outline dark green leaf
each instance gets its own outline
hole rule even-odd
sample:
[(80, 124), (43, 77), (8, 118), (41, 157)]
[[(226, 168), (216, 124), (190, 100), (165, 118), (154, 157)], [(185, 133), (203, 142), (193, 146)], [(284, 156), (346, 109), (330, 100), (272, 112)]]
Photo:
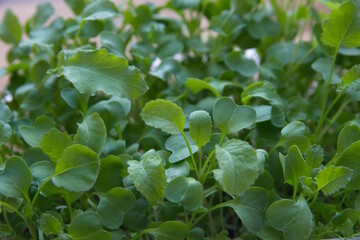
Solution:
[(45, 213), (41, 215), (39, 223), (39, 227), (43, 233), (47, 234), (45, 235), (59, 234), (63, 227), (61, 222), (54, 216), (48, 213)]
[(124, 167), (125, 167), (123, 162), (122, 159), (116, 156), (110, 155), (100, 160), (100, 171), (94, 187), (98, 191), (102, 192), (106, 192), (113, 188), (123, 186), (122, 182), (121, 173), (122, 172)]
[(258, 71), (258, 68), (256, 64), (253, 60), (247, 58), (240, 52), (232, 52), (225, 56), (225, 63), (231, 70), (236, 71), (240, 74), (246, 77), (251, 77), (255, 75)]
[(188, 229), (186, 225), (184, 223), (176, 221), (169, 221), (161, 224), (158, 228), (152, 229), (148, 232), (154, 236), (155, 240), (181, 240), (185, 239), (188, 234)]
[(51, 119), (46, 116), (41, 116), (36, 119), (33, 127), (31, 126), (21, 126), (20, 129), (20, 133), (26, 143), (33, 147), (40, 147), (41, 142), (45, 133), (49, 131), (53, 128), (53, 123)]

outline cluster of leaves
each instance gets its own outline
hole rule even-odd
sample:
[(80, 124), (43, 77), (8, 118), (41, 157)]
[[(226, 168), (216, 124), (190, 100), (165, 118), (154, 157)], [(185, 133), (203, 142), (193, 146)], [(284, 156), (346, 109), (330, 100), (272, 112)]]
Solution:
[(118, 6), (107, 0), (65, 0), (76, 16), (68, 19), (60, 17), (52, 18), (55, 9), (48, 3), (39, 5), (34, 16), (22, 26), (11, 10), (7, 11), (0, 25), (0, 39), (13, 46), (7, 56), (10, 65), (0, 71), (0, 75), (9, 75), (10, 83), (1, 96), (0, 111), (0, 237), (16, 239), (186, 239), (315, 239), (335, 237), (354, 237), (360, 230), (360, 105), (360, 68), (357, 64), (360, 59), (360, 5), (358, 1), (320, 1), (332, 10), (329, 15), (316, 10), (312, 0), (303, 4), (296, 1), (228, 0), (173, 0), (161, 7), (150, 4), (136, 6), (130, 1)]

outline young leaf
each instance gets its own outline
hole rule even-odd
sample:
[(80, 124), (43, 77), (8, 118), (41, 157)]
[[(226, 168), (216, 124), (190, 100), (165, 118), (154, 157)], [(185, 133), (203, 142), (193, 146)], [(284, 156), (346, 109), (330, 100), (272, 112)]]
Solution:
[(11, 126), (7, 124), (0, 120), (0, 145), (2, 145), (9, 141), (11, 137), (12, 131)]
[(31, 126), (21, 126), (20, 129), (20, 133), (26, 143), (33, 147), (41, 147), (41, 142), (45, 133), (49, 131), (53, 128), (53, 123), (51, 119), (46, 116), (41, 116), (36, 119), (33, 127)]
[(155, 240), (181, 240), (185, 239), (188, 234), (188, 229), (186, 225), (184, 223), (176, 221), (168, 221), (163, 223), (157, 228), (149, 230), (149, 233), (154, 236)]
[(26, 30), (29, 32), (36, 29), (40, 27), (53, 15), (54, 11), (54, 9), (51, 3), (42, 3), (37, 6), (36, 12), (33, 17), (26, 22)]
[(106, 192), (112, 189), (113, 188), (123, 186), (122, 182), (121, 173), (125, 167), (123, 162), (122, 159), (116, 156), (110, 155), (100, 160), (100, 170), (94, 187), (97, 191), (102, 192)]
[(290, 123), (283, 128), (281, 132), (281, 140), (280, 140), (283, 146), (287, 149), (293, 145), (297, 145), (301, 152), (302, 153), (304, 153), (310, 144), (310, 140), (305, 136), (305, 133), (306, 127), (304, 123), (297, 121), (295, 121)]
[(132, 192), (123, 188), (117, 187), (113, 188), (106, 193), (97, 193), (100, 199), (99, 204), (97, 208), (97, 212), (101, 215), (104, 222), (104, 226), (110, 229), (118, 229), (121, 225), (123, 221), (124, 214), (132, 210), (135, 205), (136, 198)]
[(309, 239), (312, 232), (313, 226), (313, 216), (304, 198), (301, 196), (297, 202), (287, 199), (283, 199), (275, 202), (270, 205), (267, 210), (266, 213), (267, 222), (274, 228), (278, 230), (283, 232), (284, 239)]
[(69, 191), (78, 192), (82, 192), (87, 191), (92, 188), (95, 183), (98, 173), (100, 165), (99, 158), (96, 153), (89, 148), (78, 144), (76, 144), (66, 148), (63, 153), (60, 159), (58, 159), (54, 175), (52, 179), (53, 183), (58, 187), (63, 187)]
[(161, 99), (156, 99), (158, 100), (148, 102), (145, 106), (140, 114), (146, 124), (153, 127), (158, 128), (167, 133), (172, 134), (180, 134), (183, 130), (185, 123), (185, 117), (181, 107), (170, 101)]
[(318, 191), (321, 190), (324, 194), (325, 195), (329, 195), (334, 193), (345, 187), (350, 180), (352, 174), (352, 170), (348, 168), (340, 166), (338, 167), (333, 166), (329, 166), (324, 168), (320, 170), (316, 177), (316, 182), (318, 186)]
[(339, 154), (341, 153), (348, 147), (353, 143), (360, 140), (360, 128), (355, 124), (348, 124), (342, 129), (338, 137), (337, 144), (337, 153)]
[(119, 14), (115, 4), (114, 3), (107, 0), (96, 0), (86, 5), (81, 14), (81, 17), (85, 20), (106, 20), (104, 19), (112, 18)]
[(140, 72), (137, 68), (128, 66), (128, 62), (125, 58), (117, 57), (112, 54), (108, 53), (106, 49), (102, 49), (98, 50), (79, 50), (74, 56), (63, 61), (59, 61), (59, 73), (74, 84), (75, 88), (81, 93), (87, 93), (93, 95), (100, 90), (110, 95), (128, 98), (135, 99), (145, 93), (148, 88), (145, 82), (142, 78)]
[(31, 182), (32, 178), (31, 173), (28, 167), (23, 159), (17, 156), (13, 156), (8, 159), (4, 164), (0, 173), (0, 194), (5, 196), (14, 198), (28, 196), (28, 192)]
[[(171, 163), (175, 163), (180, 161), (190, 156), (191, 155), (188, 148), (186, 143), (182, 135), (180, 134), (176, 134), (178, 135), (173, 135), (168, 138), (165, 144), (165, 148), (173, 153), (170, 155), (169, 162)], [(189, 136), (189, 133), (185, 133), (186, 136), (189, 142), (189, 144), (193, 154), (197, 152), (198, 148), (196, 144), (192, 140)]]
[(205, 111), (201, 110), (199, 110), (191, 113), (189, 117), (190, 132), (190, 136), (194, 141), (198, 147), (202, 147), (203, 146), (210, 141), (211, 134), (212, 128), (212, 123), (210, 115)]
[(106, 130), (105, 125), (98, 113), (94, 113), (90, 115), (85, 117), (84, 121), (80, 124), (78, 124), (78, 130), (75, 136), (74, 137), (74, 143), (81, 144), (90, 148), (96, 152), (96, 153), (100, 154), (105, 143), (106, 137)]
[(98, 213), (90, 211), (86, 212), (83, 212), (78, 214), (71, 222), (68, 229), (68, 233), (71, 238), (71, 239), (76, 240), (86, 239), (91, 240), (111, 240), (111, 237), (109, 233), (104, 230), (103, 229), (103, 221), (101, 217)]
[(230, 208), (231, 206), (241, 220), (246, 229), (252, 233), (256, 233), (263, 229), (265, 222), (265, 209), (268, 202), (268, 198), (267, 191), (261, 188), (257, 187), (252, 187), (248, 190), (240, 197), (235, 198), (230, 204)]
[(246, 77), (251, 77), (255, 75), (258, 71), (258, 68), (254, 60), (246, 58), (242, 53), (238, 51), (234, 51), (226, 55), (224, 60), (227, 67), (229, 67), (231, 70), (236, 71), (240, 74)]
[(174, 179), (166, 185), (165, 192), (165, 196), (170, 202), (177, 203), (181, 203), (186, 209), (190, 211), (194, 211), (198, 209), (202, 205), (204, 196), (202, 187), (201, 183), (190, 177), (183, 177), (181, 176)]
[(58, 234), (61, 232), (63, 227), (61, 222), (56, 217), (51, 214), (47, 213), (43, 213), (40, 218), (39, 225), (40, 230), (47, 235)]
[(225, 135), (239, 131), (243, 129), (251, 126), (255, 123), (256, 119), (256, 111), (252, 108), (248, 106), (238, 106), (232, 99), (228, 98), (221, 98), (214, 104), (213, 117), (214, 121), (216, 125), (221, 131)]
[(165, 170), (162, 164), (162, 159), (158, 155), (154, 154), (148, 154), (142, 159), (144, 160), (138, 161), (134, 160), (128, 161), (129, 166), (128, 169), (129, 177), (136, 187), (149, 202), (154, 202), (161, 198), (164, 194), (164, 189), (167, 181), (166, 180)]
[(230, 140), (225, 143), (220, 148), (217, 144), (216, 149), (216, 156), (220, 169), (214, 170), (216, 180), (220, 183), (226, 193), (237, 196), (248, 190), (250, 186), (254, 183), (258, 176), (259, 169), (261, 168), (261, 164), (257, 157), (256, 152), (248, 143), (243, 141), (233, 139), (235, 140)]
[(206, 89), (211, 91), (216, 97), (221, 97), (220, 93), (209, 83), (207, 81), (194, 78), (187, 78), (186, 83), (185, 81), (184, 86), (188, 88), (192, 92), (196, 94), (197, 93), (201, 91)]
[(43, 138), (40, 144), (43, 152), (48, 155), (52, 162), (56, 163), (56, 161), (61, 157), (63, 150), (72, 144), (72, 142), (71, 137), (65, 132), (61, 132), (61, 131), (55, 128), (44, 134)]
[(327, 19), (322, 23), (323, 33), (321, 37), (322, 42), (327, 45), (334, 48), (338, 49), (342, 43), (345, 47), (356, 47), (360, 46), (360, 17), (357, 6), (356, 7), (352, 1), (346, 1), (337, 9), (332, 11)]
[(349, 84), (351, 89), (351, 86), (356, 84), (360, 78), (360, 65), (359, 64), (355, 65), (342, 76), (343, 85), (348, 86), (349, 86)]
[(11, 10), (7, 9), (5, 13), (4, 19), (2, 21), (0, 27), (0, 38), (5, 42), (11, 44), (18, 44), (21, 40), (22, 31), (21, 30), (21, 26), (17, 17)]
[(309, 174), (311, 177), (312, 170), (316, 168), (320, 167), (324, 157), (324, 150), (320, 147), (322, 146), (316, 145), (315, 144), (310, 146), (309, 146), (305, 153), (305, 161), (309, 170)]
[(174, 178), (182, 176), (186, 177), (189, 175), (190, 169), (189, 163), (186, 161), (180, 161), (180, 162), (172, 164), (171, 167), (165, 170), (167, 181), (168, 183), (174, 179)]
[(241, 97), (242, 103), (247, 104), (250, 100), (251, 98), (255, 97), (259, 97), (268, 101), (272, 105), (277, 105), (281, 106), (282, 102), (281, 98), (276, 91), (275, 87), (269, 82), (266, 81), (262, 82), (257, 82), (250, 85), (246, 87), (246, 89), (242, 92)]
[(289, 155), (283, 156), (280, 152), (279, 154), (279, 158), (282, 166), (284, 177), (285, 182), (291, 185), (292, 185), (296, 190), (299, 183), (299, 181), (300, 177), (304, 176), (308, 176), (309, 172), (309, 171), (303, 158), (299, 149), (295, 144), (294, 146), (290, 147), (288, 154)]
[(3, 121), (5, 123), (9, 123), (10, 119), (11, 121), (12, 113), (9, 107), (8, 106), (8, 105), (0, 103), (0, 121)]

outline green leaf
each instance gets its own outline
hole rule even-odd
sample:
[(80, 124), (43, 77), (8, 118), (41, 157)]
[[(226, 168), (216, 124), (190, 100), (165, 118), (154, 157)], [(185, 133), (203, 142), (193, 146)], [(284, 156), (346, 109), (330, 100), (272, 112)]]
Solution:
[(181, 9), (188, 9), (197, 7), (201, 2), (201, 0), (171, 0), (172, 5), (176, 8)]
[(251, 98), (255, 97), (259, 97), (268, 101), (273, 105), (277, 105), (281, 106), (282, 102), (280, 97), (276, 91), (275, 87), (269, 82), (264, 81), (266, 82), (258, 82), (251, 84), (248, 86), (246, 88), (242, 93), (241, 95), (242, 99), (241, 99), (244, 104), (247, 104), (250, 100)]
[(86, 5), (81, 14), (82, 18), (85, 20), (106, 20), (104, 19), (112, 18), (118, 15), (118, 11), (115, 4), (114, 3), (107, 0), (96, 0)]
[(174, 179), (166, 185), (165, 192), (165, 196), (170, 202), (177, 203), (181, 203), (186, 209), (190, 211), (194, 211), (198, 209), (202, 205), (204, 198), (203, 189), (201, 183), (190, 177), (185, 177), (181, 176)]
[(28, 192), (31, 182), (32, 178), (31, 173), (28, 167), (23, 159), (17, 156), (13, 156), (8, 159), (1, 167), (0, 178), (0, 194), (7, 197), (11, 197), (15, 198), (20, 197), (25, 198), (23, 197), (28, 196)]
[(345, 47), (356, 47), (360, 46), (360, 15), (357, 8), (352, 1), (347, 1), (342, 4), (338, 9), (332, 11), (327, 19), (324, 20), (322, 24), (323, 32), (321, 39), (323, 43), (331, 47), (338, 49), (342, 43)]
[(40, 144), (43, 152), (47, 155), (48, 155), (52, 162), (56, 163), (57, 161), (61, 156), (64, 149), (71, 145), (72, 143), (71, 137), (65, 132), (61, 132), (61, 131), (55, 128), (54, 128), (49, 131), (49, 132), (45, 133), (42, 140)]
[(101, 216), (104, 222), (104, 226), (110, 229), (118, 229), (122, 223), (124, 218), (124, 214), (132, 210), (135, 205), (136, 198), (132, 192), (123, 188), (117, 187), (113, 188), (106, 193), (97, 193), (100, 199), (99, 206), (98, 204), (97, 211)]
[(7, 124), (0, 120), (0, 145), (6, 144), (10, 139), (12, 134), (12, 130), (10, 126), (10, 125)]
[(262, 188), (256, 187), (252, 187), (243, 194), (243, 195), (232, 200), (229, 206), (233, 208), (247, 230), (252, 233), (256, 233), (263, 229), (265, 224), (265, 209), (268, 202), (268, 198), (267, 191)]
[(358, 64), (356, 65), (355, 65), (345, 73), (342, 77), (343, 84), (346, 86), (349, 86), (349, 84), (351, 89), (351, 84), (356, 81), (360, 79), (360, 65)]
[(216, 156), (218, 164), (221, 169), (214, 170), (215, 178), (221, 185), (226, 193), (237, 196), (245, 192), (254, 183), (258, 176), (259, 170), (261, 168), (261, 164), (257, 157), (255, 149), (251, 147), (248, 143), (240, 140), (233, 139), (226, 142), (220, 147), (216, 144)]
[(32, 18), (27, 21), (26, 26), (27, 31), (29, 32), (35, 29), (40, 27), (45, 23), (46, 23), (49, 18), (54, 14), (54, 9), (51, 3), (42, 3), (38, 5), (37, 4), (36, 12)]
[(63, 187), (69, 191), (78, 192), (82, 192), (87, 191), (92, 188), (95, 183), (98, 173), (100, 165), (99, 159), (96, 153), (87, 147), (77, 144), (65, 148), (60, 159), (58, 159), (54, 175), (52, 179), (53, 183), (58, 187)]
[(130, 180), (134, 183), (135, 186), (148, 201), (153, 202), (157, 201), (159, 199), (164, 196), (164, 191), (166, 183), (166, 179), (165, 170), (162, 164), (162, 159), (158, 155), (154, 154), (148, 154), (140, 161), (136, 161), (134, 160), (128, 161), (129, 166), (128, 171)]
[(106, 49), (102, 49), (98, 50), (79, 50), (74, 56), (63, 61), (59, 61), (59, 73), (72, 83), (80, 93), (87, 93), (93, 95), (98, 91), (102, 91), (110, 95), (114, 95), (120, 97), (135, 99), (145, 93), (148, 88), (145, 82), (142, 78), (139, 70), (132, 66), (129, 67), (126, 59), (108, 53)]
[(248, 106), (238, 106), (232, 99), (228, 98), (221, 98), (214, 104), (213, 117), (214, 121), (217, 127), (221, 130), (222, 134), (230, 134), (252, 126), (256, 120), (256, 111), (252, 108)]
[(71, 8), (73, 12), (77, 15), (81, 14), (81, 13), (85, 7), (86, 5), (86, 0), (65, 0), (66, 4)]
[(188, 234), (188, 229), (186, 225), (184, 223), (176, 221), (168, 221), (163, 223), (157, 228), (149, 230), (149, 233), (154, 236), (155, 240), (181, 240), (185, 239)]
[[(311, 66), (314, 70), (320, 73), (322, 73), (323, 79), (327, 82), (329, 81), (331, 70), (332, 60), (329, 58), (320, 58), (316, 60)], [(335, 71), (332, 74), (331, 84), (337, 84), (341, 82), (341, 80), (340, 78)]]
[(198, 147), (202, 147), (203, 146), (210, 141), (211, 134), (212, 128), (212, 121), (210, 116), (208, 112), (202, 110), (198, 110), (191, 113), (189, 117), (190, 132), (190, 136), (193, 141), (195, 142)]
[(31, 126), (21, 126), (20, 129), (20, 133), (26, 143), (33, 147), (40, 147), (41, 142), (45, 133), (49, 131), (53, 128), (53, 123), (51, 119), (49, 117), (45, 116), (41, 116), (36, 119), (33, 127)]
[(9, 107), (8, 106), (8, 105), (0, 103), (0, 121), (4, 121), (2, 122), (7, 123), (11, 120), (12, 116), (12, 113)]
[(94, 187), (98, 191), (102, 192), (106, 192), (110, 190), (115, 187), (119, 187), (123, 185), (122, 182), (121, 173), (125, 167), (123, 162), (122, 159), (116, 156), (110, 155), (100, 160), (100, 170)]
[(291, 146), (289, 149), (288, 155), (284, 156), (280, 153), (279, 154), (279, 158), (282, 166), (284, 177), (285, 182), (291, 185), (292, 185), (296, 190), (299, 183), (299, 181), (300, 177), (309, 175), (309, 171), (303, 158), (299, 149), (296, 145)]
[(348, 124), (343, 128), (339, 134), (337, 141), (337, 153), (339, 154), (341, 153), (348, 147), (353, 143), (360, 140), (360, 128), (355, 124)]
[(142, 110), (141, 114), (140, 114), (145, 123), (150, 126), (161, 129), (163, 131), (170, 134), (180, 134), (183, 130), (185, 123), (185, 117), (181, 107), (170, 101), (161, 99), (158, 99), (153, 101), (148, 102)]
[(119, 57), (126, 57), (125, 52), (126, 43), (124, 41), (119, 34), (114, 33), (110, 31), (105, 31), (100, 34), (101, 39), (101, 43), (103, 48), (105, 48), (111, 53)]
[(324, 168), (320, 170), (316, 177), (316, 182), (318, 186), (318, 191), (321, 190), (324, 194), (325, 195), (329, 195), (334, 193), (345, 187), (350, 180), (352, 174), (352, 170), (348, 168), (340, 166), (338, 167), (334, 166), (330, 166)]
[(337, 166), (343, 166), (349, 168), (353, 170), (353, 174), (350, 181), (347, 185), (346, 187), (347, 189), (356, 190), (360, 189), (359, 183), (360, 179), (360, 164), (359, 160), (360, 146), (360, 140), (353, 143), (348, 147), (337, 157), (334, 165)]
[(103, 230), (103, 221), (101, 217), (98, 213), (90, 211), (86, 212), (83, 212), (78, 214), (71, 222), (68, 229), (68, 233), (72, 240), (77, 240), (85, 239), (90, 240), (111, 240), (111, 237), (109, 233)]
[(189, 175), (190, 169), (189, 163), (186, 161), (181, 161), (171, 165), (171, 167), (165, 170), (167, 181), (168, 182), (172, 181), (174, 178), (182, 176), (186, 177)]
[(22, 31), (21, 30), (21, 26), (17, 17), (10, 9), (6, 9), (5, 15), (1, 23), (0, 28), (0, 38), (5, 42), (11, 44), (18, 44), (21, 40)]
[(283, 147), (284, 145), (285, 149), (287, 149), (293, 145), (297, 145), (301, 152), (302, 153), (304, 153), (309, 146), (310, 144), (310, 140), (305, 135), (306, 127), (304, 123), (297, 121), (295, 121), (290, 123), (283, 128), (281, 132), (281, 137), (280, 141)]
[(98, 113), (93, 113), (93, 114), (86, 116), (84, 120), (81, 124), (78, 124), (78, 130), (75, 136), (74, 137), (74, 143), (76, 143), (81, 144), (90, 148), (96, 152), (96, 153), (100, 154), (105, 143), (106, 137), (106, 130), (105, 125)]
[(320, 147), (322, 146), (316, 145), (315, 144), (310, 146), (309, 146), (305, 153), (305, 161), (307, 165), (309, 170), (309, 174), (311, 175), (313, 169), (320, 167), (324, 157), (324, 150)]
[(287, 199), (280, 200), (275, 202), (269, 206), (266, 212), (266, 217), (269, 224), (274, 228), (278, 230), (283, 232), (283, 236), (285, 240), (304, 240), (309, 239), (312, 232), (313, 226), (313, 216), (306, 202), (301, 196), (297, 202)]
[[(180, 161), (188, 157), (191, 155), (188, 148), (186, 143), (182, 135), (178, 134), (179, 135), (173, 135), (166, 140), (165, 147), (166, 149), (172, 152), (171, 157), (170, 155), (169, 162), (171, 163), (175, 163)], [(197, 152), (198, 148), (196, 144), (191, 139), (189, 135), (189, 133), (185, 133), (186, 136), (193, 154)]]
[(39, 225), (40, 230), (47, 235), (58, 234), (61, 232), (63, 227), (61, 222), (56, 217), (51, 214), (47, 213), (43, 213), (40, 218)]
[(209, 77), (202, 80), (194, 78), (187, 78), (184, 84), (190, 91), (196, 94), (203, 90), (209, 90), (217, 97), (221, 97), (221, 94), (226, 86), (235, 85), (231, 82), (225, 81), (221, 81), (214, 78)]
[(241, 52), (237, 51), (230, 53), (226, 55), (224, 60), (227, 67), (234, 71), (235, 71), (242, 75), (246, 77), (251, 77), (255, 75), (258, 71), (258, 68), (254, 60), (246, 58)]
[(61, 97), (71, 108), (76, 109), (82, 109), (85, 113), (84, 109), (87, 104), (89, 98), (89, 94), (81, 94), (74, 88), (72, 88), (68, 87), (70, 88), (65, 88), (61, 90), (60, 95), (61, 93)]

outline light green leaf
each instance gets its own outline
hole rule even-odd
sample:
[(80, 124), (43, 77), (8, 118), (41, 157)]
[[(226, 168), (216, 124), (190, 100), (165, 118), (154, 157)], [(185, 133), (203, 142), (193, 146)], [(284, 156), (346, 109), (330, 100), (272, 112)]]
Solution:
[(49, 132), (45, 133), (42, 140), (40, 144), (43, 152), (47, 155), (48, 155), (52, 162), (56, 163), (57, 161), (61, 156), (64, 149), (71, 145), (72, 143), (71, 137), (65, 132), (62, 132), (56, 128), (52, 128)]
[(203, 146), (210, 141), (211, 134), (212, 128), (212, 121), (210, 116), (208, 112), (202, 110), (198, 110), (191, 113), (189, 117), (190, 132), (190, 136), (193, 141), (195, 142), (198, 147), (202, 147)]
[(265, 82), (258, 82), (251, 84), (248, 86), (246, 88), (242, 93), (241, 95), (242, 99), (241, 99), (244, 104), (247, 104), (250, 100), (251, 98), (255, 97), (259, 97), (268, 101), (269, 101), (269, 103), (273, 105), (277, 105), (281, 106), (282, 102), (280, 97), (276, 91), (275, 87), (269, 82), (263, 81)]
[(40, 218), (39, 225), (40, 230), (47, 235), (58, 234), (62, 231), (62, 223), (54, 216), (48, 213), (43, 213)]
[(123, 186), (122, 181), (121, 173), (125, 167), (123, 162), (122, 159), (116, 156), (110, 155), (100, 160), (100, 170), (94, 187), (98, 191), (102, 192), (106, 192), (112, 189), (113, 188)]
[(0, 145), (6, 144), (10, 139), (12, 134), (12, 130), (10, 126), (10, 125), (7, 124), (0, 120)]
[(190, 177), (185, 177), (181, 176), (174, 179), (166, 185), (165, 192), (165, 196), (170, 202), (177, 203), (181, 203), (186, 209), (190, 211), (194, 211), (198, 209), (202, 205), (204, 198), (203, 189), (201, 183)]
[(125, 54), (125, 50), (126, 44), (119, 34), (114, 33), (110, 31), (103, 31), (100, 36), (101, 38), (101, 40), (102, 48), (106, 48), (109, 52), (119, 57), (126, 57)]
[(188, 229), (186, 225), (184, 223), (176, 221), (168, 221), (163, 223), (157, 228), (149, 230), (149, 233), (154, 236), (155, 240), (184, 240), (188, 234)]
[(318, 186), (318, 191), (321, 190), (324, 194), (325, 195), (329, 195), (334, 193), (345, 187), (350, 180), (352, 174), (352, 170), (348, 168), (340, 166), (336, 167), (337, 166), (330, 166), (324, 168), (320, 170), (316, 177), (316, 182)]
[(82, 240), (84, 239), (89, 240), (111, 240), (111, 237), (109, 233), (103, 230), (103, 221), (100, 215), (95, 212), (90, 211), (84, 212), (78, 214), (71, 222), (68, 229), (68, 233), (72, 240)]
[(293, 121), (285, 126), (282, 130), (281, 133), (281, 137), (280, 141), (283, 147), (284, 145), (285, 149), (287, 149), (293, 145), (297, 145), (301, 152), (302, 153), (304, 153), (311, 143), (308, 137), (305, 136), (306, 127), (304, 123), (297, 121)]
[(309, 146), (305, 153), (305, 161), (308, 167), (310, 176), (311, 176), (312, 170), (316, 168), (320, 167), (324, 157), (324, 150), (320, 147), (322, 146), (316, 145), (315, 144), (310, 146)]
[(344, 74), (342, 78), (343, 84), (345, 86), (349, 86), (350, 89), (355, 91), (358, 92), (360, 91), (360, 86), (359, 88), (360, 82), (360, 65), (354, 65), (353, 67)]
[(0, 26), (0, 38), (5, 42), (11, 44), (18, 44), (21, 40), (22, 31), (21, 30), (21, 26), (17, 17), (10, 9), (7, 9), (6, 11), (3, 19)]
[[(191, 155), (188, 148), (186, 143), (182, 135), (178, 134), (179, 135), (174, 135), (168, 138), (165, 144), (165, 148), (173, 153), (170, 155), (169, 162), (171, 163), (175, 163), (180, 161), (188, 157)], [(189, 144), (193, 154), (197, 152), (198, 148), (196, 144), (191, 139), (189, 135), (189, 133), (185, 133), (186, 136), (189, 142)]]
[(171, 0), (172, 5), (176, 8), (181, 9), (188, 9), (197, 7), (201, 2), (201, 0)]
[(339, 154), (341, 153), (348, 147), (353, 143), (360, 140), (360, 128), (355, 124), (348, 124), (343, 128), (339, 134), (337, 141), (337, 153)]
[(248, 143), (240, 140), (233, 139), (226, 142), (220, 147), (216, 144), (216, 156), (218, 164), (221, 169), (216, 169), (214, 173), (216, 180), (220, 183), (226, 193), (237, 196), (248, 190), (250, 186), (254, 183), (258, 176), (259, 170), (262, 168), (261, 163), (257, 157), (255, 149), (251, 147)]
[(52, 5), (53, 4), (46, 2), (48, 3), (42, 3), (38, 5), (37, 4), (36, 12), (31, 19), (28, 20), (26, 24), (26, 30), (30, 32), (31, 31), (42, 26), (54, 13), (54, 9)]
[(135, 205), (136, 198), (132, 192), (123, 188), (117, 187), (113, 188), (106, 193), (97, 193), (100, 199), (99, 204), (97, 208), (97, 212), (101, 215), (105, 226), (110, 229), (118, 229), (122, 223), (124, 218), (124, 214), (132, 210)]
[(54, 175), (52, 179), (53, 183), (58, 187), (63, 187), (69, 191), (78, 192), (82, 192), (87, 191), (92, 188), (95, 183), (98, 173), (100, 165), (99, 159), (96, 153), (89, 148), (78, 144), (76, 144), (66, 148), (63, 152), (61, 158), (57, 162)]
[(246, 58), (242, 53), (238, 51), (234, 51), (226, 55), (224, 60), (227, 67), (234, 71), (235, 71), (242, 75), (246, 77), (251, 77), (255, 75), (258, 71), (258, 68), (254, 60)]
[(106, 49), (101, 49), (99, 50), (79, 50), (74, 56), (63, 61), (59, 61), (59, 73), (74, 84), (75, 88), (81, 93), (87, 93), (93, 95), (98, 91), (102, 91), (110, 95), (114, 95), (120, 97), (135, 99), (145, 93), (148, 88), (138, 69), (132, 66), (129, 67), (126, 59), (108, 53)]
[(118, 15), (118, 11), (115, 4), (114, 3), (107, 0), (96, 0), (87, 5), (86, 5), (81, 14), (81, 15), (84, 20), (106, 20), (104, 19), (112, 18)]
[(141, 114), (140, 114), (146, 124), (153, 127), (158, 128), (167, 133), (172, 134), (180, 134), (183, 130), (185, 123), (185, 117), (181, 107), (170, 101), (161, 99), (158, 99), (153, 101), (148, 102), (142, 110)]
[(81, 124), (78, 124), (78, 130), (75, 136), (74, 137), (74, 143), (76, 143), (81, 144), (90, 148), (96, 152), (96, 153), (100, 154), (105, 143), (106, 137), (106, 130), (105, 125), (98, 113), (93, 113), (93, 114), (86, 116), (84, 120)]
[(349, 48), (354, 47), (360, 46), (360, 16), (357, 8), (352, 1), (346, 1), (337, 9), (332, 11), (329, 15), (329, 17), (323, 21), (322, 25), (323, 31), (321, 38), (322, 42), (330, 47), (339, 48), (341, 44)]
[(280, 153), (279, 154), (279, 158), (282, 166), (284, 177), (285, 182), (291, 185), (292, 185), (296, 190), (299, 183), (299, 181), (300, 177), (309, 175), (309, 171), (303, 158), (299, 149), (296, 145), (291, 146), (289, 149), (288, 155), (284, 156)]
[(267, 222), (274, 228), (278, 230), (283, 232), (283, 236), (285, 240), (305, 240), (309, 239), (312, 232), (313, 226), (313, 215), (303, 197), (300, 197), (297, 202), (287, 199), (283, 199), (275, 202), (268, 207), (266, 214)]
[(195, 93), (195, 94), (203, 90), (209, 90), (217, 97), (221, 97), (221, 93), (222, 93), (225, 87), (234, 84), (231, 82), (225, 81), (221, 81), (210, 77), (202, 80), (194, 78), (187, 78), (186, 82), (184, 84), (191, 92)]
[[(314, 70), (320, 73), (322, 73), (323, 79), (327, 82), (329, 81), (331, 70), (332, 60), (329, 58), (320, 58), (316, 60), (311, 66)], [(341, 80), (340, 78), (335, 71), (334, 71), (332, 75), (331, 83), (333, 84), (337, 84), (341, 82)]]
[(258, 106), (252, 106), (256, 112), (256, 117), (257, 115), (256, 122), (262, 122), (267, 121), (271, 119), (271, 111), (272, 107), (267, 105), (260, 105)]
[(136, 161), (134, 160), (128, 161), (129, 166), (128, 169), (129, 177), (136, 187), (148, 201), (153, 202), (159, 199), (164, 196), (164, 191), (166, 183), (166, 179), (165, 170), (162, 164), (162, 159), (158, 155), (154, 154), (148, 154), (140, 161)]
[(189, 175), (190, 169), (189, 163), (186, 161), (181, 161), (171, 165), (171, 167), (165, 170), (167, 181), (168, 182), (169, 182), (175, 178), (178, 177), (182, 176), (186, 177)]
[(0, 103), (0, 121), (4, 121), (2, 122), (7, 123), (11, 120), (12, 114), (12, 113), (10, 109), (7, 104)]
[(53, 123), (51, 119), (49, 117), (45, 116), (41, 116), (36, 119), (33, 127), (31, 126), (21, 126), (20, 129), (20, 133), (26, 143), (33, 147), (40, 147), (41, 142), (45, 133), (49, 131), (53, 128)]
[(0, 175), (0, 194), (5, 196), (14, 198), (28, 196), (28, 192), (31, 182), (32, 178), (31, 173), (28, 167), (23, 159), (17, 156), (13, 156), (6, 160), (6, 162), (2, 165)]
[(81, 13), (86, 5), (86, 0), (65, 0), (66, 4), (71, 8), (73, 12), (77, 15), (81, 14)]
[(221, 98), (214, 104), (213, 117), (214, 121), (217, 127), (221, 130), (222, 134), (228, 134), (236, 132), (249, 127), (255, 123), (256, 119), (256, 111), (252, 108), (248, 106), (238, 106), (232, 99), (228, 98)]

